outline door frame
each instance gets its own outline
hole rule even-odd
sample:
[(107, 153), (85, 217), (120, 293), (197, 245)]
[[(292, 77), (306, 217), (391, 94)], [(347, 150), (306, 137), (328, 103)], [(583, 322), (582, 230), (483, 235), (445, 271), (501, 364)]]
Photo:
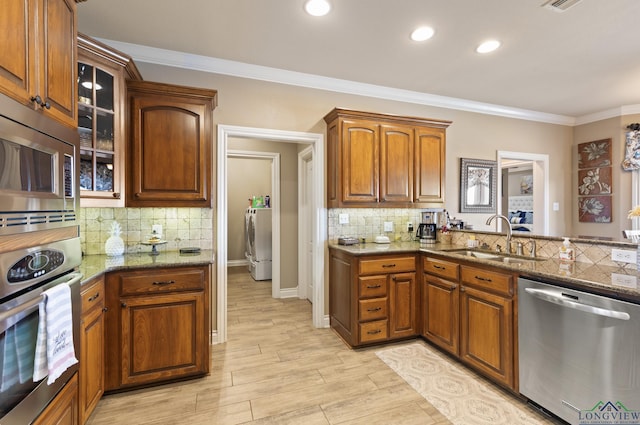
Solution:
[[(314, 168), (312, 147), (308, 146), (298, 154), (298, 247), (298, 297), (301, 299), (310, 299), (313, 303), (313, 291), (309, 292), (307, 287), (309, 281), (306, 279), (310, 276), (313, 281), (313, 274), (308, 260), (307, 249), (307, 244), (309, 240), (313, 240), (311, 208), (308, 204), (301, 202), (304, 198), (308, 183), (313, 184), (313, 181), (309, 182), (309, 174), (306, 167), (310, 161)], [(300, 219), (301, 215), (304, 218)], [(313, 194), (313, 187), (311, 191)]]
[[(311, 145), (314, 163), (318, 165), (324, 163), (324, 134), (235, 126), (218, 124), (217, 129), (217, 200), (216, 231), (216, 330), (214, 340), (220, 343), (227, 341), (227, 175), (227, 161), (228, 139), (234, 137), (255, 139)], [(319, 328), (328, 326), (328, 319), (324, 313), (324, 268), (324, 252), (327, 236), (327, 212), (324, 203), (324, 166), (315, 166), (313, 170), (313, 186), (312, 213), (314, 238), (313, 255), (313, 289), (312, 320), (315, 327)]]
[[(549, 155), (544, 154), (504, 151), (497, 151), (497, 172), (500, 177), (502, 174), (502, 165), (503, 159), (514, 159), (528, 161), (532, 161), (533, 165), (533, 187), (535, 188), (533, 198), (534, 209), (536, 212), (534, 215), (534, 230), (533, 234), (544, 235), (549, 235), (549, 189), (550, 185), (549, 180)], [(502, 211), (502, 202), (497, 202), (497, 214), (503, 214), (507, 212)], [(497, 193), (502, 193), (502, 178), (497, 178), (498, 182)], [(498, 221), (500, 227), (502, 222)], [(502, 227), (498, 228), (501, 232)]]

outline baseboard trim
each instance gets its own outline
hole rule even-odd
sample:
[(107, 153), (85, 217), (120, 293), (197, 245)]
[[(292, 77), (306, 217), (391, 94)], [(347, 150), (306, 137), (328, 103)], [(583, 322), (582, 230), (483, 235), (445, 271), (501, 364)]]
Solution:
[(299, 298), (298, 295), (298, 288), (296, 287), (294, 288), (288, 288), (280, 289), (280, 294), (279, 298)]

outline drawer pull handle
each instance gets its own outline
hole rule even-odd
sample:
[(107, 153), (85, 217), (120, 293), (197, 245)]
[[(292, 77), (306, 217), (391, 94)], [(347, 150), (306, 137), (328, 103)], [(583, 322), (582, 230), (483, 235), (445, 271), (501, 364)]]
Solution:
[(375, 285), (367, 285), (367, 289), (376, 289), (381, 287), (381, 285), (379, 284)]
[(382, 331), (378, 329), (379, 330), (368, 331), (367, 334), (372, 335), (378, 334), (382, 332)]
[(377, 307), (375, 308), (370, 308), (366, 310), (369, 312), (376, 312), (381, 310), (381, 307)]
[(450, 291), (454, 291), (457, 287), (458, 286), (454, 284), (454, 286), (453, 284), (450, 288)]
[(492, 279), (488, 278), (486, 278), (479, 276), (475, 276), (476, 279), (480, 281), (488, 282), (492, 282)]
[(91, 302), (97, 299), (98, 297), (99, 299), (100, 294), (99, 292), (94, 295), (88, 298), (88, 302)]
[(396, 264), (383, 264), (382, 267), (385, 268), (392, 268), (396, 266)]
[(437, 265), (433, 265), (433, 268), (440, 270), (446, 270), (446, 267), (441, 266)]
[(167, 281), (155, 281), (151, 284), (156, 285), (165, 285), (174, 284), (175, 282), (174, 280), (171, 280)]

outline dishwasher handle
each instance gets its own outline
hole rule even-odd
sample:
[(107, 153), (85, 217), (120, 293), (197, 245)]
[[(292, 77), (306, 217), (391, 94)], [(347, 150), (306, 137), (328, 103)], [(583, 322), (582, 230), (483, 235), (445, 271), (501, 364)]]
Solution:
[(542, 300), (560, 305), (566, 307), (593, 314), (620, 320), (630, 320), (630, 316), (628, 313), (592, 306), (569, 300), (554, 295), (544, 290), (532, 288), (524, 288), (527, 293)]

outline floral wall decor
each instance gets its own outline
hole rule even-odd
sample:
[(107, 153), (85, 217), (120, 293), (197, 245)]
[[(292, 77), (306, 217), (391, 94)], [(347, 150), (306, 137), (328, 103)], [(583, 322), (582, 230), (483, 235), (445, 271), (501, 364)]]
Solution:
[(612, 138), (579, 144), (578, 149), (578, 190), (579, 222), (604, 223), (610, 223), (612, 219), (612, 161), (611, 156)]
[(634, 123), (627, 126), (628, 131), (626, 134), (625, 159), (623, 160), (622, 167), (625, 171), (631, 171), (640, 169), (640, 123)]

